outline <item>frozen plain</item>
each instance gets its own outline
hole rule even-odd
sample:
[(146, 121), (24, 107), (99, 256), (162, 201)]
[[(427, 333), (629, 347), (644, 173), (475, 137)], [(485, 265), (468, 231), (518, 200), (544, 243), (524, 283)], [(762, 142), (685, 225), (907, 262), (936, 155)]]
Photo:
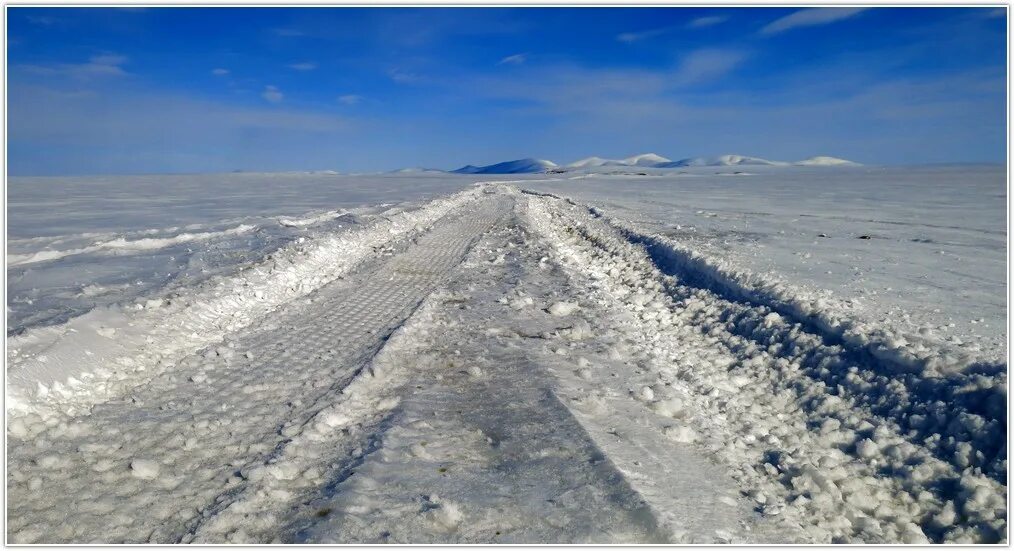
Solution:
[(8, 292), (8, 539), (12, 542), (998, 542), (1006, 539), (1006, 197), (1003, 167), (770, 167), (619, 170), (605, 167), (562, 174), (505, 177), (509, 182), (475, 184), (493, 177), (434, 174), (355, 176), (312, 174), (113, 178), (99, 195), (84, 181), (12, 179), (9, 189)]

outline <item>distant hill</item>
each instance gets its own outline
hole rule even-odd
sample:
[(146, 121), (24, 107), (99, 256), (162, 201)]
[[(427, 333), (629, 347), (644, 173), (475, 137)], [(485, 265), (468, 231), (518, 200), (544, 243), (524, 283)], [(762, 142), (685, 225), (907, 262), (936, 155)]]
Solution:
[[(749, 156), (730, 154), (711, 157), (695, 157), (672, 161), (665, 157), (652, 153), (645, 153), (621, 159), (611, 159), (594, 156), (589, 157), (561, 166), (551, 161), (529, 158), (482, 166), (468, 165), (450, 172), (461, 174), (508, 174), (581, 171), (605, 167), (630, 167), (662, 169), (692, 167), (755, 166), (807, 166), (811, 167), (850, 166), (862, 166), (854, 161), (828, 156), (817, 156), (795, 162), (778, 161)], [(412, 171), (424, 169), (403, 169), (403, 171)]]
[(859, 163), (839, 158), (827, 156), (817, 156), (799, 161), (793, 164), (801, 166), (860, 166)]
[(507, 174), (530, 173), (539, 173), (559, 166), (550, 161), (530, 158), (517, 160), (510, 161), (484, 166), (478, 166), (468, 165), (452, 171), (452, 172), (462, 174)]
[(768, 160), (756, 157), (737, 155), (723, 155), (715, 157), (698, 157), (683, 159), (678, 161), (654, 165), (659, 168), (693, 167), (706, 166), (741, 166), (745, 165), (762, 166), (784, 166), (790, 164), (785, 162)]

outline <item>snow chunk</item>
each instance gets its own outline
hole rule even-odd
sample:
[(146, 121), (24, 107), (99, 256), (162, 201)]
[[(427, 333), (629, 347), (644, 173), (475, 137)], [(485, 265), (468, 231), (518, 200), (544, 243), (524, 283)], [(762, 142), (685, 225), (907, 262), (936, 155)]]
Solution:
[(560, 301), (555, 303), (548, 308), (549, 313), (555, 316), (567, 316), (579, 308), (578, 304), (575, 302)]
[(692, 428), (685, 426), (668, 426), (663, 429), (663, 433), (670, 439), (676, 442), (683, 443), (691, 443), (695, 441), (698, 435)]
[(156, 461), (145, 459), (135, 459), (130, 462), (131, 473), (134, 477), (149, 480), (157, 478), (160, 470), (160, 466)]
[(444, 502), (436, 508), (429, 511), (429, 517), (433, 523), (442, 528), (449, 531), (457, 528), (463, 518), (463, 514), (459, 505), (454, 503)]
[(857, 443), (856, 448), (857, 455), (862, 458), (868, 459), (877, 455), (880, 451), (878, 445), (868, 438)]

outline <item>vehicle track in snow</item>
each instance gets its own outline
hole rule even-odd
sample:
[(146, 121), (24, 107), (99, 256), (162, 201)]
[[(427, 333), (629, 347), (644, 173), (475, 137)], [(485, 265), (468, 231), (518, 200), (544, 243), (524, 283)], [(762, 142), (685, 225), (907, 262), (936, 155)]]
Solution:
[[(741, 516), (723, 500), (726, 479), (683, 450), (668, 448), (661, 459), (648, 456), (625, 434), (620, 446), (636, 450), (633, 459), (619, 454), (616, 462), (602, 445), (613, 436), (567, 406), (567, 388), (556, 375), (577, 358), (550, 351), (548, 347), (575, 345), (587, 335), (568, 332), (580, 316), (558, 316), (541, 309), (567, 290), (566, 275), (538, 261), (545, 252), (515, 220), (484, 238), (445, 288), (433, 296), (374, 367), (401, 373), (389, 377), (402, 383), (399, 404), (372, 435), (360, 458), (296, 515), (283, 533), (283, 541), (390, 543), (633, 543), (716, 542), (730, 539)], [(666, 479), (630, 482), (642, 472), (639, 461), (668, 468), (646, 473)], [(662, 511), (659, 494), (682, 497), (681, 505)], [(392, 393), (384, 383), (373, 385), (374, 392)], [(590, 338), (581, 349), (599, 346)], [(582, 353), (594, 358), (593, 349)]]
[[(185, 542), (207, 531), (208, 518), (258, 497), (268, 481), (304, 478), (316, 483), (323, 474), (317, 471), (292, 473), (284, 459), (287, 447), (307, 429), (307, 422), (332, 403), (382, 345), (385, 340), (440, 283), (480, 235), (502, 218), (511, 202), (508, 197), (487, 195), (449, 214), (400, 253), (347, 280), (333, 283), (227, 339), (227, 343), (190, 357), (119, 399), (97, 405), (89, 413), (60, 422), (25, 441), (12, 440), (8, 449), (8, 538), (14, 542)], [(211, 529), (210, 539), (244, 539), (243, 534), (221, 534)], [(274, 502), (289, 500), (288, 490), (272, 490)]]

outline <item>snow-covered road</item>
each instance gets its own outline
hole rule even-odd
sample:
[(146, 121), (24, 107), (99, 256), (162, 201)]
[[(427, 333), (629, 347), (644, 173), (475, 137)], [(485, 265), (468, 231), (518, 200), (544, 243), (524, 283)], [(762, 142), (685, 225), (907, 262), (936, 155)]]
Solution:
[[(221, 293), (128, 316), (119, 334), (159, 327), (147, 336), (97, 353), (104, 361), (127, 367), (110, 374), (96, 369), (60, 370), (89, 326), (19, 342), (17, 408), (8, 410), (8, 540), (21, 543), (209, 542), (455, 543), (996, 542), (1006, 539), (1006, 366), (917, 351), (805, 315), (781, 294), (777, 302), (702, 270), (659, 236), (640, 234), (597, 210), (559, 197), (522, 191), (523, 183), (488, 183), (368, 228), (299, 257), (278, 291), (278, 276), (245, 277), (241, 295), (258, 297), (253, 303)], [(197, 325), (226, 312), (234, 322)], [(49, 378), (38, 392), (29, 383), (40, 373)]]

